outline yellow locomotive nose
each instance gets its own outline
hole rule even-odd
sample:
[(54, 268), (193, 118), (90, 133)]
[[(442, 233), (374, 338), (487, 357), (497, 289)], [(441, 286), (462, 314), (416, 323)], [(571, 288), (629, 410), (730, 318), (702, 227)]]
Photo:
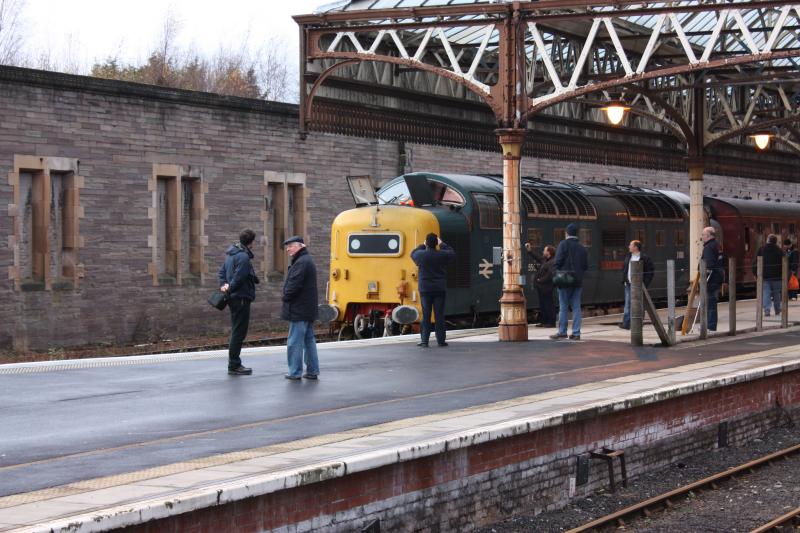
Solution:
[(371, 333), (389, 334), (392, 322), (416, 322), (421, 311), (417, 280), (417, 268), (410, 256), (412, 251), (423, 242), (426, 234), (439, 232), (439, 223), (429, 211), (406, 206), (381, 205), (352, 209), (339, 214), (332, 224), (330, 270), (326, 294), (327, 307), (322, 314), (332, 318), (333, 325), (341, 331), (345, 328), (354, 327), (356, 337), (367, 327)]

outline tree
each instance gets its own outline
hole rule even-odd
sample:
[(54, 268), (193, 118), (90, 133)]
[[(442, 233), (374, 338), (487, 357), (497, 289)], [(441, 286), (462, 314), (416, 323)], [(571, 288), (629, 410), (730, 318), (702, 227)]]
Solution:
[(21, 55), (23, 42), (22, 32), (20, 30), (20, 18), (24, 5), (24, 0), (0, 0), (0, 64), (11, 65), (19, 65), (22, 59)]
[(161, 34), (150, 53), (146, 62), (140, 65), (125, 64), (117, 57), (109, 57), (104, 61), (93, 65), (90, 75), (98, 77), (250, 98), (277, 100), (291, 99), (293, 95), (289, 64), (285, 55), (286, 44), (276, 39), (270, 39), (259, 49), (252, 51), (246, 36), (238, 49), (222, 48), (209, 59), (194, 49), (183, 50), (176, 44), (181, 23), (168, 11)]

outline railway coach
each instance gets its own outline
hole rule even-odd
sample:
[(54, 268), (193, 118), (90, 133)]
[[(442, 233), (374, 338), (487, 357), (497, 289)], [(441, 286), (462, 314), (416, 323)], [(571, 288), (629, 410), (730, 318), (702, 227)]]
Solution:
[[(448, 295), (446, 309), (448, 320), (459, 326), (475, 326), (496, 323), (502, 284), (502, 266), (498, 264), (502, 239), (502, 180), (499, 176), (413, 173), (393, 179), (375, 193), (367, 178), (348, 179), (357, 207), (340, 213), (332, 223), (330, 269), (321, 316), (339, 331), (339, 339), (397, 334), (417, 324), (422, 310), (417, 284), (417, 269), (409, 254), (432, 231), (455, 249), (456, 259), (447, 271)], [(620, 272), (630, 239), (640, 239), (657, 265), (664, 265), (667, 259), (676, 259), (676, 269), (686, 283), (688, 216), (680, 202), (659, 191), (644, 188), (602, 184), (570, 184), (534, 178), (521, 179), (521, 211), (523, 239), (538, 249), (547, 244), (557, 245), (564, 237), (566, 225), (575, 221), (579, 226), (579, 239), (589, 252), (589, 269), (584, 280), (584, 305), (601, 306), (619, 302), (622, 295)], [(521, 282), (530, 314), (539, 307), (533, 282), (536, 265), (523, 253)], [(658, 269), (650, 291), (655, 299), (666, 295), (665, 271)]]

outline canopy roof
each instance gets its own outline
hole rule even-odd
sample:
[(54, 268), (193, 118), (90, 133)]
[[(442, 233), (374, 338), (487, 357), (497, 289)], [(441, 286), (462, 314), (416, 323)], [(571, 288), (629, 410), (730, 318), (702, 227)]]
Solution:
[[(543, 0), (536, 2), (453, 0), (355, 0), (326, 4), (313, 15), (294, 17), (304, 30), (306, 59), (311, 69), (316, 61), (324, 77), (346, 65), (367, 61), (417, 69), (464, 86), (472, 93), (467, 99), (481, 99), (490, 106), (500, 127), (518, 127), (542, 113), (576, 116), (575, 107), (582, 108), (582, 119), (603, 120), (597, 109), (610, 99), (622, 99), (634, 114), (674, 134), (687, 148), (689, 155), (701, 155), (708, 146), (725, 141), (750, 142), (749, 134), (769, 130), (785, 147), (800, 150), (800, 135), (795, 126), (800, 117), (800, 2), (750, 0), (653, 2), (570, 0)], [(431, 84), (420, 83), (409, 88), (424, 92)], [(514, 88), (525, 86), (524, 94)]]

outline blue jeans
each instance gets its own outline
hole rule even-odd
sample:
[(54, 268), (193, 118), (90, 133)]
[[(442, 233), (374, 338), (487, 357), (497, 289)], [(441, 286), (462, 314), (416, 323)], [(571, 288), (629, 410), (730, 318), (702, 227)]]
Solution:
[(623, 320), (622, 325), (626, 328), (630, 328), (631, 316), (631, 285), (625, 282), (624, 287), (624, 307)]
[(775, 314), (779, 314), (781, 310), (782, 284), (781, 279), (773, 280), (766, 280), (765, 278), (763, 285), (763, 304), (764, 312), (768, 313), (770, 309), (770, 303), (771, 299), (773, 302)]
[(718, 319), (717, 308), (720, 286), (718, 285), (709, 285), (707, 288), (707, 329), (711, 331), (716, 331)]
[(297, 377), (303, 375), (303, 362), (305, 362), (306, 368), (306, 373), (310, 375), (319, 375), (319, 364), (316, 343), (313, 326), (313, 321), (291, 321), (289, 328), (289, 335), (287, 343), (287, 354), (289, 370), (289, 375)]
[(580, 335), (580, 330), (582, 318), (581, 315), (581, 305), (582, 287), (571, 287), (569, 288), (558, 288), (559, 308), (559, 329), (558, 333), (561, 335), (566, 335), (568, 323), (568, 308), (571, 307), (573, 312), (573, 322), (572, 335)]
[(446, 341), (446, 333), (445, 312), (446, 292), (420, 292), (423, 315), (420, 326), (421, 342), (428, 345), (431, 329), (431, 310), (435, 313), (435, 334), (438, 345), (443, 345)]

